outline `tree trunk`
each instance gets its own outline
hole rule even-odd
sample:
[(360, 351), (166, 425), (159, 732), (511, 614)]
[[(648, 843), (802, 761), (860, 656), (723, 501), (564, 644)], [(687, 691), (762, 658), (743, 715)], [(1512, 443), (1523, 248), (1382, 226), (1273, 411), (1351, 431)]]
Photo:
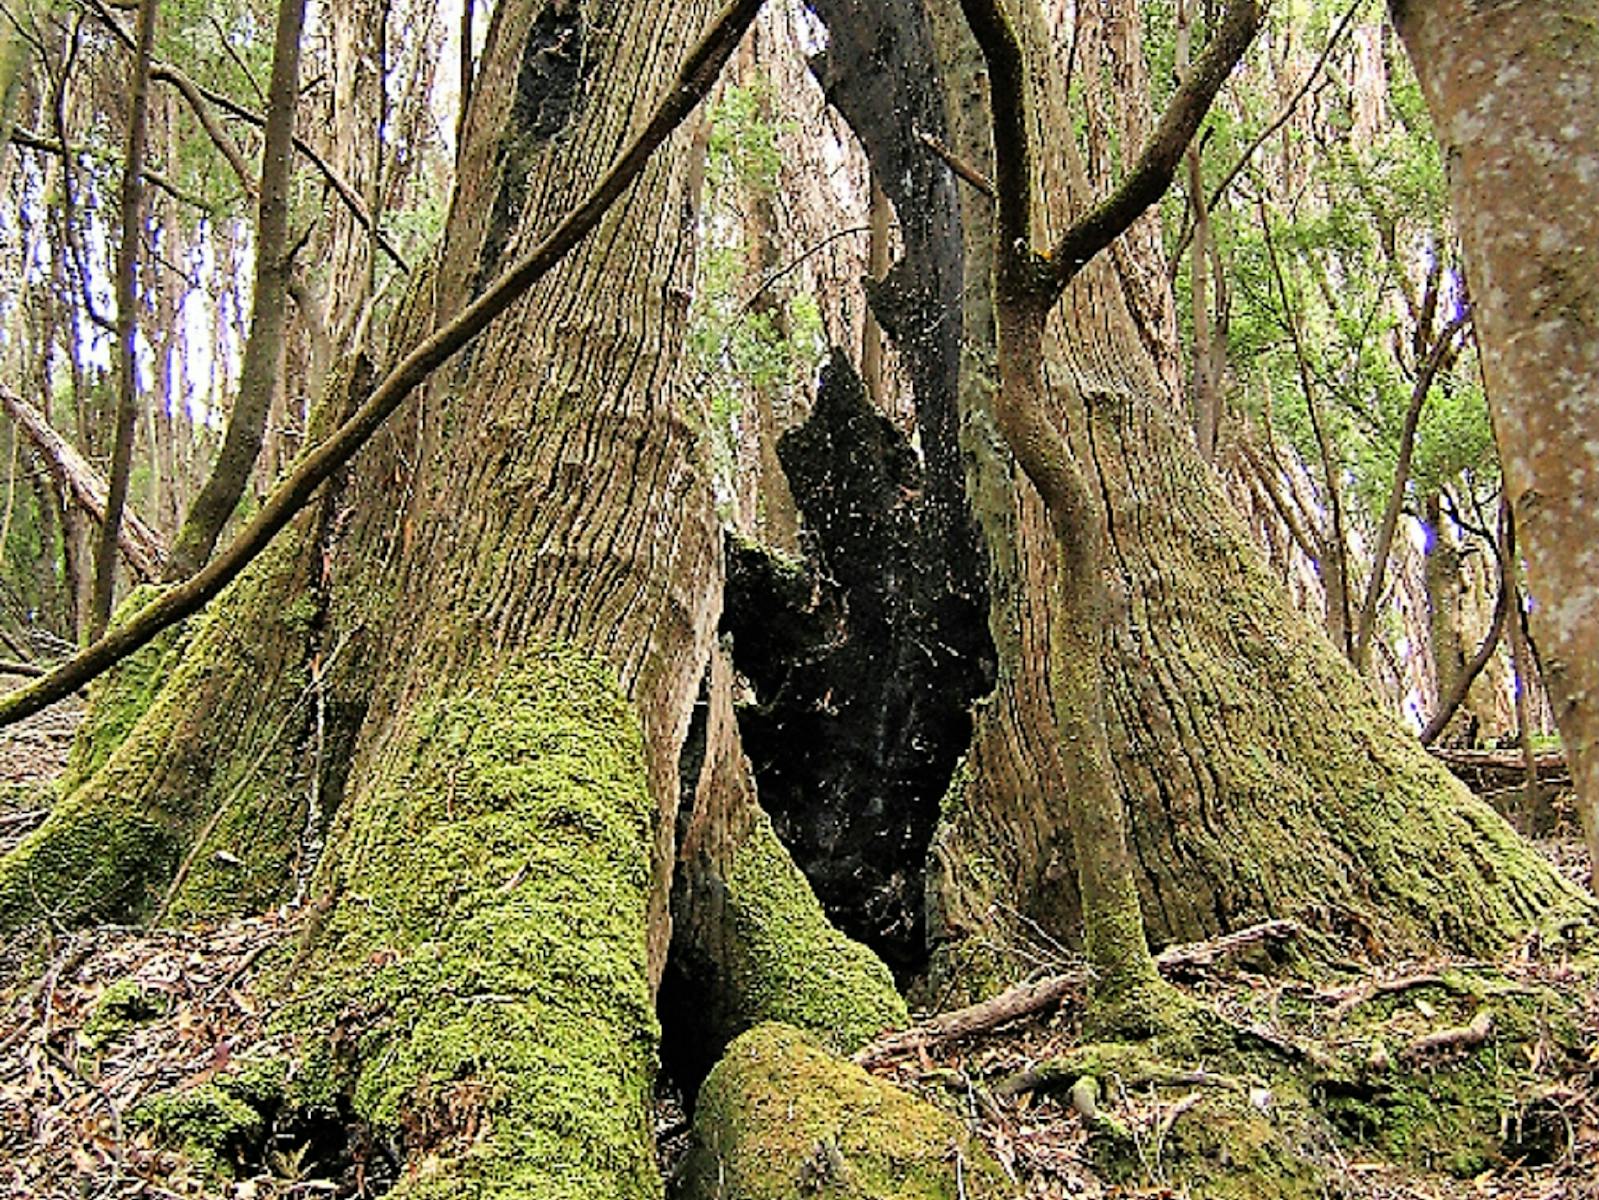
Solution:
[(1453, 201), (1470, 274), (1485, 376), (1508, 494), (1527, 559), (1533, 628), (1572, 772), (1596, 887), (1599, 883), (1599, 586), (1594, 557), (1599, 541), (1599, 461), (1592, 434), (1599, 421), (1599, 292), (1591, 285), (1599, 236), (1599, 132), (1592, 117), (1599, 94), (1599, 40), (1592, 27), (1592, 9), (1580, 0), (1479, 5), (1460, 0), (1395, 0), (1393, 17), (1422, 84), (1450, 170)]

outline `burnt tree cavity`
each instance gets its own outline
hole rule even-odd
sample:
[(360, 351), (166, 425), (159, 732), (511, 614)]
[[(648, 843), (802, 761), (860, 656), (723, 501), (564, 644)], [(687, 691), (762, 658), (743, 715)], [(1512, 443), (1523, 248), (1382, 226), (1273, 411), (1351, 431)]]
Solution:
[(926, 962), (923, 892), (926, 857), (944, 791), (971, 734), (970, 703), (992, 687), (994, 666), (979, 566), (951, 561), (948, 520), (930, 499), (930, 474), (905, 436), (871, 406), (854, 367), (837, 352), (823, 371), (816, 405), (808, 421), (779, 440), (778, 455), (805, 521), (806, 563), (787, 562), (749, 544), (730, 544), (724, 629), (732, 635), (735, 664), (752, 686), (755, 699), (739, 708), (739, 731), (756, 776), (762, 806), (836, 925), (871, 946), (902, 976)]
[(480, 293), (497, 274), (510, 237), (517, 226), (527, 199), (534, 150), (566, 129), (581, 107), (588, 64), (586, 28), (577, 5), (569, 0), (555, 0), (536, 17), (524, 43), (506, 129), (502, 133), (495, 166), (499, 181), (480, 258), (475, 291)]

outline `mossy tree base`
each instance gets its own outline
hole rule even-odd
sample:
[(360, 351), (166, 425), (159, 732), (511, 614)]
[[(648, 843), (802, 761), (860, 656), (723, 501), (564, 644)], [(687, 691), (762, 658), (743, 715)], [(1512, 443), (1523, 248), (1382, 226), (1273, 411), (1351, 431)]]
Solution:
[(607, 666), (583, 652), (554, 646), (427, 701), (397, 719), (334, 836), (320, 882), (328, 915), (294, 965), (277, 1027), (295, 1038), (306, 1065), (290, 1091), (306, 1102), (348, 1096), (358, 1117), (400, 1141), (408, 1168), (396, 1193), (408, 1197), (654, 1198), (660, 1192), (650, 1124), (657, 1035), (647, 964), (646, 933), (655, 819), (638, 720)]

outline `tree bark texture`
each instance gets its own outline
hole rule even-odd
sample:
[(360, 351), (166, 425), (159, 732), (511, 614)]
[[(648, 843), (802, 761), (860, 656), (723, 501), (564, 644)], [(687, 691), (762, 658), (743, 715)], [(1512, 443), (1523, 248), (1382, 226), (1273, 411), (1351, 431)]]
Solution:
[(1599, 291), (1593, 284), (1599, 252), (1599, 132), (1592, 116), (1599, 98), (1599, 41), (1590, 7), (1577, 0), (1476, 4), (1461, 0), (1398, 0), (1392, 14), (1422, 84), (1449, 167), (1452, 200), (1467, 259), (1487, 387), (1508, 494), (1527, 559), (1532, 627), (1572, 769), (1595, 881), (1599, 883), (1599, 441)]

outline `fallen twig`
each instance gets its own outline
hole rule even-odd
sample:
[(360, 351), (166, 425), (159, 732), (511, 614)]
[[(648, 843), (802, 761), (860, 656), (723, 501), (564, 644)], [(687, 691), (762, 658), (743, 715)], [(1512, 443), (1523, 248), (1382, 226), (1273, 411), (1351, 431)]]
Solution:
[[(886, 1034), (855, 1054), (855, 1061), (864, 1066), (873, 1065), (893, 1056), (973, 1034), (983, 1032), (1043, 1010), (1082, 990), (1090, 980), (1086, 970), (1054, 975), (1036, 982), (1020, 984), (986, 1001), (936, 1017), (910, 1029)], [(1282, 940), (1298, 933), (1298, 925), (1290, 920), (1272, 920), (1219, 936), (1209, 941), (1169, 947), (1156, 956), (1157, 967), (1166, 974), (1179, 974), (1207, 966), (1239, 948), (1267, 940)]]
[(1478, 1010), (1469, 1025), (1442, 1029), (1413, 1039), (1400, 1054), (1402, 1058), (1413, 1060), (1442, 1052), (1472, 1049), (1486, 1042), (1493, 1030), (1493, 1016), (1489, 1009)]
[(1245, 947), (1265, 941), (1283, 941), (1296, 935), (1300, 930), (1295, 920), (1277, 919), (1263, 922), (1202, 942), (1170, 946), (1156, 956), (1157, 965), (1164, 974), (1176, 974), (1210, 966), (1228, 954)]

